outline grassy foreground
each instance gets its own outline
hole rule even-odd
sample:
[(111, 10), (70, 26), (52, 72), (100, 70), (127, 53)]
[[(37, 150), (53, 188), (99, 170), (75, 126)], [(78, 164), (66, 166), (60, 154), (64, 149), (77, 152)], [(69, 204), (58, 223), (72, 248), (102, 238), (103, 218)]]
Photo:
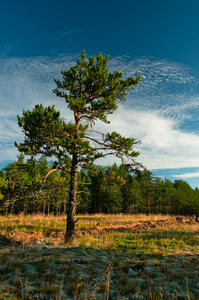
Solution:
[[(70, 246), (89, 247), (93, 247), (118, 250), (151, 254), (154, 253), (164, 254), (176, 250), (185, 249), (188, 251), (197, 252), (199, 249), (199, 223), (194, 223), (196, 224), (178, 226), (170, 228), (151, 228), (142, 231), (125, 233), (121, 232), (113, 232), (89, 235), (89, 234), (78, 236)], [(6, 235), (14, 231), (24, 232), (28, 233), (35, 232), (39, 232), (46, 233), (63, 231), (66, 227), (66, 217), (64, 216), (57, 217), (52, 215), (48, 217), (41, 214), (40, 215), (16, 216), (11, 215), (7, 217), (3, 216), (0, 217), (0, 234)], [(135, 223), (140, 221), (145, 222), (152, 222), (160, 220), (172, 220), (173, 216), (152, 215), (148, 216), (144, 215), (126, 215), (122, 214), (114, 215), (94, 214), (96, 215), (78, 215), (79, 220), (78, 225), (78, 229), (84, 228), (84, 230), (95, 227), (99, 224), (100, 227), (123, 225)], [(63, 244), (64, 240), (59, 243)]]
[[(64, 244), (64, 240), (60, 239), (56, 240), (47, 246), (41, 245), (11, 246), (0, 246), (0, 282), (4, 289), (0, 290), (0, 299), (106, 299), (137, 299), (141, 300), (172, 299), (199, 299), (199, 261), (199, 222), (191, 225), (175, 226), (171, 228), (154, 228), (133, 232), (109, 232), (81, 235), (76, 238), (72, 245)], [(12, 231), (32, 232), (39, 231), (43, 233), (57, 232), (65, 230), (66, 218), (53, 216), (47, 217), (40, 215), (16, 216), (0, 217), (0, 235), (9, 235)], [(101, 226), (127, 224), (143, 221), (148, 222), (162, 220), (172, 220), (174, 217), (157, 215), (152, 216), (138, 215), (109, 215), (98, 214), (94, 215), (79, 215), (78, 228), (90, 229), (97, 225)]]
[[(176, 227), (168, 228), (167, 227), (161, 228), (148, 229), (143, 231), (126, 233), (118, 232), (78, 236), (74, 241), (71, 246), (104, 248), (108, 249), (111, 248), (117, 250), (144, 253), (156, 253), (163, 254), (169, 251), (184, 249), (188, 251), (197, 252), (199, 249), (199, 222), (191, 225), (184, 225)], [(52, 215), (48, 217), (41, 214), (40, 215), (16, 216), (0, 216), (0, 234), (6, 235), (14, 231), (24, 232), (28, 233), (35, 232), (39, 232), (46, 233), (63, 231), (66, 227), (66, 217), (64, 216), (57, 217)], [(153, 215), (148, 216), (144, 215), (126, 215), (122, 214), (114, 215), (94, 214), (96, 215), (78, 215), (78, 229), (82, 228), (87, 229), (95, 227), (98, 225), (105, 227), (109, 225), (117, 226), (135, 223), (140, 221), (145, 222), (152, 222), (160, 220), (170, 220), (175, 219), (171, 216)], [(59, 242), (63, 245), (63, 240)]]

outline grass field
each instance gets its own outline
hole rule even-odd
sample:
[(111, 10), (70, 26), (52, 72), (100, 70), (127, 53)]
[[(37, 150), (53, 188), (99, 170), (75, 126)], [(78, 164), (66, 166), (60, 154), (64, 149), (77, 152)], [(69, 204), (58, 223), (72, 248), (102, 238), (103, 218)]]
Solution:
[[(89, 234), (89, 229), (94, 228), (98, 223), (100, 227), (110, 226), (114, 227), (141, 222), (155, 222), (159, 220), (176, 220), (171, 216), (156, 215), (152, 216), (138, 215), (109, 215), (97, 214), (95, 215), (79, 215), (78, 229), (88, 230), (87, 234), (78, 235), (71, 245), (64, 244), (64, 239), (58, 238), (46, 243), (45, 239), (34, 244), (20, 245), (5, 245), (1, 242), (0, 255), (0, 299), (107, 299), (136, 299), (140, 300), (171, 299), (199, 299), (199, 224), (194, 222), (190, 225), (182, 223), (181, 226), (145, 228), (146, 229), (130, 232), (115, 231), (105, 232), (96, 232)], [(14, 231), (30, 233), (31, 232), (41, 232), (45, 234), (52, 232), (59, 232), (65, 230), (66, 218), (62, 217), (37, 215), (33, 216), (16, 216), (0, 217), (0, 236), (9, 236)]]
[[(4, 231), (4, 229), (6, 233), (13, 231), (13, 230), (29, 232), (34, 231), (48, 232), (53, 231), (65, 230), (66, 226), (66, 216), (59, 216), (59, 217), (51, 215), (48, 217), (41, 214), (36, 215), (29, 215), (25, 216), (21, 215), (20, 216), (16, 215), (10, 215), (6, 217), (4, 216), (0, 216), (0, 231)], [(78, 215), (77, 218), (79, 218), (78, 225), (79, 228), (87, 228), (96, 226), (99, 222), (103, 226), (113, 224), (111, 225), (120, 224), (127, 224), (136, 222), (141, 221), (155, 221), (160, 220), (173, 219), (173, 217), (168, 215), (163, 216), (161, 215), (153, 215), (147, 216), (143, 214), (137, 215), (131, 215), (121, 214), (113, 215), (97, 214), (92, 215)]]

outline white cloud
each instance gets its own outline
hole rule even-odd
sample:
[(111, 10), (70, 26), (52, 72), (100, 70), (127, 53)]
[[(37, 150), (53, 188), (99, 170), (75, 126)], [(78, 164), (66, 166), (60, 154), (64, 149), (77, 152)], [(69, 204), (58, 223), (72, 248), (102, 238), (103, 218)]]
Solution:
[(141, 140), (143, 144), (135, 146), (141, 153), (137, 159), (145, 165), (149, 170), (158, 169), (178, 168), (187, 167), (195, 167), (199, 166), (199, 157), (198, 153), (199, 145), (199, 136), (196, 134), (183, 132), (177, 129), (177, 123), (175, 120), (164, 117), (160, 111), (139, 111), (127, 108), (124, 106), (119, 106), (118, 110), (115, 113), (110, 119), (111, 123), (109, 126), (101, 125), (105, 131), (117, 131), (126, 136), (131, 136)]
[(194, 172), (196, 173), (188, 173), (177, 175), (171, 175), (171, 177), (180, 178), (185, 179), (199, 177), (199, 172)]
[[(110, 116), (111, 124), (108, 126), (102, 123), (97, 123), (97, 128), (103, 131), (117, 131), (126, 136), (132, 136), (141, 140), (143, 144), (135, 147), (142, 153), (137, 159), (150, 169), (178, 168), (187, 167), (199, 167), (199, 157), (198, 153), (199, 145), (199, 135), (193, 130), (189, 132), (182, 126), (187, 119), (199, 119), (195, 112), (199, 107), (199, 97), (198, 80), (192, 76), (189, 70), (178, 64), (164, 60), (158, 61), (152, 58), (131, 59), (128, 57), (121, 57), (110, 60), (110, 71), (117, 70), (124, 71), (125, 76), (135, 76), (141, 73), (143, 78), (139, 86), (129, 93), (127, 100), (123, 105), (119, 104), (118, 110), (114, 114)], [(70, 68), (77, 59), (77, 55), (70, 55), (60, 57), (56, 59), (42, 57), (22, 59), (16, 58), (0, 60), (0, 116), (1, 120), (0, 127), (0, 162), (11, 159), (12, 160), (16, 159), (17, 151), (13, 145), (15, 140), (22, 141), (23, 135), (17, 124), (17, 120), (16, 115), (22, 113), (22, 109), (32, 109), (37, 103), (43, 103), (45, 106), (55, 104), (57, 109), (61, 110), (62, 115), (70, 121), (72, 116), (69, 112), (64, 101), (57, 99), (51, 90), (55, 87), (53, 79), (61, 77), (60, 70)], [(115, 157), (102, 162), (103, 164), (115, 162)]]

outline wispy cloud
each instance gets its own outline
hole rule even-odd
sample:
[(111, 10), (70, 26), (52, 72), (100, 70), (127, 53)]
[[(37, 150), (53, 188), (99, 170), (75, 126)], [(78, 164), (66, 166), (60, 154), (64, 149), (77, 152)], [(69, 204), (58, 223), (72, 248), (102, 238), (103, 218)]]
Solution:
[[(117, 131), (126, 136), (132, 136), (141, 140), (143, 144), (137, 147), (141, 154), (138, 160), (142, 162), (147, 168), (151, 169), (193, 167), (199, 166), (199, 157), (198, 153), (199, 145), (199, 136), (195, 128), (190, 128), (187, 131), (186, 120), (199, 120), (199, 97), (198, 78), (194, 77), (190, 70), (179, 64), (163, 60), (156, 60), (153, 58), (141, 58), (119, 57), (110, 59), (109, 69), (123, 71), (125, 76), (135, 76), (141, 73), (142, 79), (139, 85), (132, 91), (128, 95), (126, 103), (119, 105), (118, 109), (114, 114), (110, 116), (111, 123), (109, 127), (101, 123), (97, 123), (98, 128), (105, 131)], [(72, 117), (64, 102), (55, 97), (51, 90), (55, 87), (53, 79), (61, 77), (60, 70), (70, 68), (77, 59), (78, 55), (67, 55), (54, 59), (45, 57), (41, 57), (22, 59), (18, 58), (4, 59), (0, 59), (0, 116), (1, 120), (0, 129), (0, 162), (10, 159), (15, 159), (18, 151), (13, 147), (14, 140), (23, 140), (23, 135), (18, 127), (16, 115), (22, 113), (22, 109), (32, 109), (37, 103), (43, 103), (45, 106), (55, 104), (65, 118), (70, 121)], [(115, 158), (103, 162), (104, 164), (114, 162)]]
[(138, 158), (149, 170), (158, 169), (193, 167), (199, 166), (199, 158), (198, 154), (199, 144), (199, 137), (197, 134), (184, 132), (177, 129), (177, 123), (175, 120), (164, 117), (160, 111), (142, 111), (126, 108), (120, 105), (118, 109), (110, 119), (111, 121), (111, 125), (105, 129), (105, 125), (101, 125), (105, 131), (117, 130), (122, 134), (126, 136), (132, 136), (141, 140), (142, 144), (136, 147), (141, 153), (141, 154)]
[(171, 177), (180, 178), (185, 179), (199, 177), (199, 172), (194, 172), (196, 173), (188, 173), (176, 175), (171, 175)]
[[(166, 113), (167, 108), (169, 115), (172, 111), (174, 116), (179, 108), (179, 106), (187, 104), (190, 98), (198, 95), (199, 91), (198, 84), (198, 80), (191, 74), (191, 70), (182, 66), (182, 65), (164, 60), (160, 60), (158, 61), (153, 58), (142, 58), (138, 59), (136, 58), (129, 60), (129, 57), (114, 59), (113, 64), (114, 68), (118, 67), (121, 71), (123, 70), (125, 76), (135, 76), (140, 73), (142, 75), (142, 79), (138, 87), (133, 92), (129, 94), (128, 99), (131, 103), (137, 107), (141, 106), (142, 108), (149, 109), (161, 109)], [(173, 112), (173, 108), (177, 109)]]
[(63, 37), (73, 34), (79, 33), (79, 30), (69, 30), (65, 32), (63, 32), (60, 36), (61, 38), (65, 38)]
[(70, 36), (81, 34), (87, 33), (92, 31), (95, 29), (92, 27), (88, 28), (76, 29), (73, 29), (69, 30), (60, 32), (58, 34), (54, 35), (51, 37), (51, 41), (60, 41), (66, 38), (66, 37), (68, 38)]

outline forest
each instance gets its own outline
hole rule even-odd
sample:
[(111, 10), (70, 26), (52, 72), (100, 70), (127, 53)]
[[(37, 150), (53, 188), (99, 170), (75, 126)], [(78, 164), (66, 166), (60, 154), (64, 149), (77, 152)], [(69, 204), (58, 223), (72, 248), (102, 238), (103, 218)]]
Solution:
[[(148, 171), (135, 170), (134, 173), (127, 171), (123, 163), (119, 167), (116, 163), (111, 166), (104, 167), (100, 166), (95, 166), (93, 170), (86, 170), (81, 169), (78, 173), (77, 208), (77, 213), (125, 213), (136, 214), (145, 213), (146, 215), (155, 214), (187, 215), (198, 218), (199, 210), (199, 188), (192, 189), (188, 183), (182, 180), (176, 180), (173, 182), (165, 178), (164, 179), (156, 177)], [(0, 171), (0, 213), (3, 215), (24, 213), (22, 214), (42, 213), (46, 215), (52, 214), (60, 216), (67, 213), (67, 209), (69, 198), (69, 186), (70, 176), (62, 171), (50, 172), (53, 168), (53, 162), (43, 157), (36, 159), (25, 160), (25, 156), (22, 152), (18, 157), (16, 161), (9, 164)]]

